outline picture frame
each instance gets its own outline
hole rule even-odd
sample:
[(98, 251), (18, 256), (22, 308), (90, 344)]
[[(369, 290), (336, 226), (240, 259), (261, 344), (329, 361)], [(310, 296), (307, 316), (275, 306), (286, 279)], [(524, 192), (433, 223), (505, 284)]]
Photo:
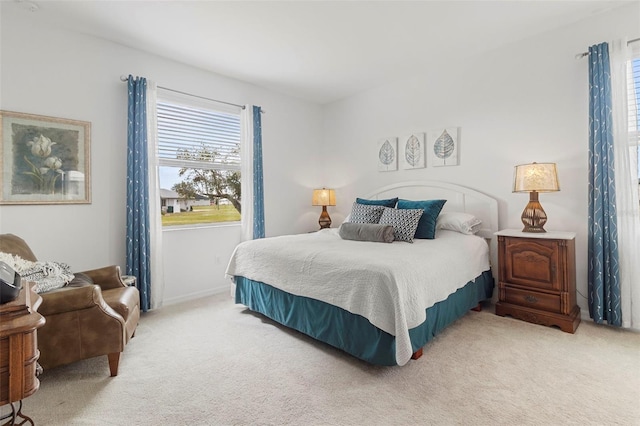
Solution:
[(0, 205), (31, 204), (91, 204), (90, 154), (91, 142), (91, 122), (0, 110), (0, 157), (2, 161), (2, 171), (0, 175)]
[(427, 146), (429, 162), (429, 167), (454, 166), (459, 165), (459, 148), (461, 132), (461, 127), (452, 127), (448, 128), (442, 128), (429, 131), (427, 137)]
[(407, 170), (426, 168), (425, 133), (412, 133), (400, 138), (400, 142), (399, 143), (402, 149), (402, 157), (403, 169)]
[(398, 141), (398, 137), (386, 137), (378, 140), (377, 146), (378, 150), (378, 171), (382, 172), (391, 171), (396, 171), (398, 167), (398, 152), (397, 147)]

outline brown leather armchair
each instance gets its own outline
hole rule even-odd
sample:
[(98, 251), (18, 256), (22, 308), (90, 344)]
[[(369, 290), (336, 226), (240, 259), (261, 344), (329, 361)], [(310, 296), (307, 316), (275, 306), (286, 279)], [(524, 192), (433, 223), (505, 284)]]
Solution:
[[(125, 285), (122, 281), (119, 266), (109, 266), (102, 268), (75, 274), (75, 279), (64, 287), (40, 294), (43, 302), (37, 311), (47, 319), (45, 325), (38, 330), (38, 348), (40, 352), (39, 362), (45, 370), (92, 357), (107, 355), (111, 377), (117, 375), (120, 356), (129, 340), (134, 335), (140, 316), (140, 298), (137, 288)], [(17, 255), (26, 260), (37, 261), (36, 257), (23, 239), (12, 234), (0, 234), (0, 251)]]

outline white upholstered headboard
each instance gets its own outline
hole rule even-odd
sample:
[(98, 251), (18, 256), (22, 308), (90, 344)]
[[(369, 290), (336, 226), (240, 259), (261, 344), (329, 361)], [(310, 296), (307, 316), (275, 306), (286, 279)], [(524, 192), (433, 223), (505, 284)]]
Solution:
[(479, 191), (452, 183), (425, 180), (423, 181), (411, 181), (398, 183), (382, 187), (368, 194), (365, 198), (374, 199), (399, 198), (413, 200), (446, 199), (442, 212), (464, 212), (472, 214), (482, 220), (482, 226), (477, 235), (490, 240), (498, 229), (498, 204), (497, 200)]

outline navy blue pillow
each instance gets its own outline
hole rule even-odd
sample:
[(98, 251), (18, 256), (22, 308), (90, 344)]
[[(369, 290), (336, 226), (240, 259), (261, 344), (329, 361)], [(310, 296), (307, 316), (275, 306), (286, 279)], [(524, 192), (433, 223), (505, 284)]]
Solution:
[(422, 239), (435, 239), (436, 224), (437, 218), (447, 200), (433, 200), (415, 201), (399, 199), (397, 206), (398, 209), (423, 209), (424, 211), (419, 221), (417, 229), (416, 228), (415, 238)]
[(387, 207), (391, 208), (395, 208), (397, 201), (398, 203), (398, 197), (390, 199), (372, 200), (364, 199), (360, 198), (356, 198), (356, 203), (366, 205), (374, 205)]

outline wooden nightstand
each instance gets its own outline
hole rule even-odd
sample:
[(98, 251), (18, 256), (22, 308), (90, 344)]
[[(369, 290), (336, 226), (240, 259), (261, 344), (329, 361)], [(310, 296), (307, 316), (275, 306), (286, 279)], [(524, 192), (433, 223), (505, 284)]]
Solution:
[(580, 310), (576, 302), (575, 233), (567, 232), (525, 233), (518, 230), (505, 229), (494, 234), (498, 236), (499, 290), (499, 300), (496, 306), (496, 314), (502, 316), (507, 315), (530, 322), (549, 326), (556, 325), (564, 332), (574, 333), (580, 322)]

